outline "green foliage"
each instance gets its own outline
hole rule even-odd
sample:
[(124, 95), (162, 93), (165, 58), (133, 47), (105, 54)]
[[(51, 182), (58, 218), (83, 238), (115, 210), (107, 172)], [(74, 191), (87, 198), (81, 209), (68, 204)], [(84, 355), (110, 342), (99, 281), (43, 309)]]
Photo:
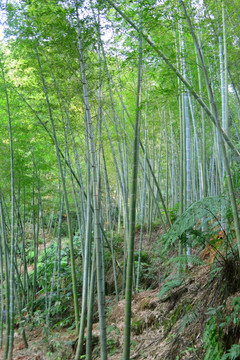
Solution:
[[(113, 273), (112, 268), (113, 263), (112, 259), (111, 240), (111, 236), (110, 231), (105, 231), (105, 235), (108, 240), (108, 241), (107, 245), (103, 236), (104, 246), (104, 265), (106, 273), (112, 274), (110, 276), (111, 278)], [(115, 232), (113, 232), (112, 237), (113, 245), (113, 249), (115, 256), (115, 258), (118, 258), (118, 256), (122, 256), (124, 250), (122, 245), (123, 241), (122, 237), (119, 233)], [(122, 265), (121, 262), (120, 265)]]
[(178, 328), (178, 332), (181, 333), (186, 327), (197, 319), (199, 315), (199, 311), (198, 308), (194, 309), (192, 307), (190, 304), (187, 304), (184, 311), (185, 311), (185, 315), (182, 317)]
[[(64, 241), (62, 245), (60, 267), (60, 275), (58, 278), (58, 283), (60, 287), (58, 297), (57, 290), (57, 281), (55, 281), (52, 298), (52, 305), (50, 310), (51, 322), (54, 327), (69, 327), (73, 322), (73, 314), (69, 305), (69, 301), (71, 304), (72, 298), (72, 282), (70, 260), (70, 251), (68, 242)], [(41, 289), (38, 291), (34, 307), (35, 309), (33, 322), (38, 324), (44, 321), (46, 315), (45, 312), (45, 298), (50, 294), (53, 272), (55, 259), (58, 252), (57, 242), (52, 242), (46, 249), (46, 260), (44, 250), (41, 251), (38, 258), (37, 269), (37, 287)], [(80, 245), (79, 238), (75, 237), (74, 241), (76, 253), (80, 250)], [(81, 267), (80, 264), (77, 268), (78, 279), (81, 279), (80, 275)], [(30, 281), (33, 281), (34, 275), (33, 269), (29, 274)], [(47, 270), (47, 285), (45, 282), (45, 270)], [(47, 262), (47, 268), (45, 265)]]
[(204, 347), (205, 351), (204, 360), (220, 360), (222, 352), (220, 348), (219, 334), (215, 316), (212, 316), (208, 321), (205, 327), (203, 338)]
[[(149, 264), (150, 260), (149, 258), (149, 254), (147, 252), (142, 250), (140, 253), (141, 264), (142, 263)], [(135, 251), (134, 256), (134, 260), (137, 261), (138, 261), (139, 253), (138, 251)]]
[(220, 320), (222, 315), (220, 314), (220, 310), (224, 309), (223, 308), (223, 305), (221, 305), (216, 308), (212, 307), (208, 308), (207, 313), (206, 311), (206, 315), (208, 315), (207, 322), (211, 320), (212, 320), (212, 318)]
[[(194, 347), (185, 347), (187, 348), (182, 351), (181, 350), (181, 354), (185, 355), (183, 354), (185, 354), (189, 356), (189, 353), (195, 353), (196, 357), (196, 359), (200, 359), (197, 354), (197, 349)], [(177, 355), (175, 360), (179, 360), (182, 358), (178, 356)]]
[(118, 344), (118, 341), (116, 339), (112, 338), (108, 338), (107, 341), (107, 345), (108, 351), (110, 356), (114, 354), (116, 352)]
[(223, 329), (228, 325), (232, 323), (234, 326), (239, 324), (240, 306), (240, 297), (237, 296), (232, 299), (231, 304), (233, 308), (233, 310), (230, 315), (226, 316), (226, 317), (223, 322), (220, 323), (220, 328), (224, 328)]
[[(141, 251), (140, 256), (140, 282), (143, 288), (151, 288), (156, 282), (156, 275), (154, 269), (153, 262), (153, 258), (154, 254), (150, 260), (150, 254), (145, 251)], [(136, 270), (136, 272), (138, 268), (139, 256), (139, 251), (135, 251), (137, 252), (134, 252), (134, 262)]]
[(134, 334), (138, 335), (142, 334), (143, 331), (145, 326), (145, 319), (141, 318), (142, 319), (134, 318), (132, 321), (131, 326), (131, 330), (132, 330)]
[[(57, 249), (57, 243), (53, 243), (46, 248), (46, 260), (45, 258), (45, 252), (43, 251), (42, 250), (38, 258), (37, 268), (38, 282), (38, 286), (44, 287), (44, 289), (46, 285), (45, 282), (45, 270), (46, 266), (45, 265), (47, 262), (47, 277), (49, 287), (50, 285), (50, 281), (52, 277), (55, 258)], [(68, 259), (66, 253), (62, 253), (61, 264), (61, 270), (65, 270), (67, 266)], [(34, 271), (30, 271), (29, 276), (30, 280), (33, 281)]]
[[(144, 262), (141, 262), (140, 269), (140, 282), (142, 287), (146, 288), (150, 288), (155, 285), (156, 281), (156, 275), (154, 271), (154, 269), (152, 265)], [(135, 265), (136, 270), (138, 266), (138, 261), (135, 261), (134, 263)]]
[(232, 175), (233, 180), (234, 188), (238, 190), (239, 190), (240, 186), (240, 181), (239, 168), (239, 164), (237, 163), (233, 163), (231, 167), (233, 176)]
[(164, 332), (164, 337), (165, 337), (176, 323), (179, 318), (180, 315), (182, 311), (182, 306), (180, 305), (178, 305), (174, 310), (173, 312), (169, 313), (166, 317), (163, 322)]
[[(64, 315), (64, 316), (61, 320), (54, 323), (52, 327), (53, 329), (56, 328), (64, 328), (68, 327), (70, 329), (76, 326), (75, 325), (73, 322), (73, 317)], [(65, 313), (66, 308), (65, 308), (62, 313), (62, 314)], [(58, 314), (61, 313), (61, 310), (59, 310)]]
[[(225, 209), (229, 203), (229, 200), (224, 197), (220, 196), (213, 197), (207, 197), (200, 200), (192, 204), (183, 214), (179, 216), (170, 229), (167, 234), (166, 234), (161, 237), (161, 243), (164, 243), (165, 247), (164, 248), (166, 252), (169, 248), (169, 247), (173, 245), (178, 238), (184, 243), (186, 242), (185, 233), (187, 232), (195, 226), (195, 230), (203, 226), (203, 222), (199, 220), (204, 219), (204, 223), (206, 223), (216, 219), (219, 214), (220, 210), (224, 205)], [(211, 227), (213, 228), (216, 224), (212, 222)]]
[(182, 255), (180, 256), (176, 256), (171, 258), (164, 263), (167, 265), (172, 264), (185, 265), (189, 262), (193, 265), (201, 265), (205, 263), (195, 255)]
[(140, 230), (141, 228), (141, 223), (136, 223), (135, 226), (135, 230)]
[(118, 335), (120, 333), (119, 329), (113, 324), (111, 324), (107, 326), (107, 334), (111, 334), (112, 332), (116, 332)]
[(26, 257), (27, 262), (28, 264), (32, 264), (34, 261), (34, 251), (28, 251)]
[(171, 278), (161, 287), (160, 293), (159, 291), (158, 297), (161, 298), (168, 292), (173, 289), (182, 285), (183, 285), (184, 281), (183, 278), (179, 277)]
[[(50, 286), (51, 281), (52, 277), (56, 253), (58, 251), (57, 242), (53, 242), (46, 247), (46, 260), (45, 257), (45, 252), (42, 250), (40, 254), (39, 254), (37, 267), (38, 275), (38, 282), (39, 286), (45, 287), (45, 260), (47, 264), (47, 274), (48, 286)], [(60, 265), (60, 275), (64, 281), (65, 285), (69, 284), (71, 281), (70, 257), (70, 248), (67, 239), (63, 244), (60, 254), (61, 258)], [(74, 237), (74, 252), (75, 256), (79, 256), (81, 252), (80, 239), (79, 237)], [(30, 279), (33, 279), (33, 271), (29, 273)], [(79, 267), (79, 271), (81, 270)]]
[(168, 213), (171, 221), (172, 223), (176, 220), (179, 213), (179, 203), (176, 203), (173, 208), (168, 209)]
[(240, 297), (237, 296), (232, 299), (231, 303), (233, 310), (230, 315), (225, 316), (223, 312), (225, 306), (221, 305), (216, 308), (209, 308), (207, 312), (208, 317), (203, 336), (204, 347), (206, 351), (205, 355), (204, 360), (215, 360), (213, 359), (221, 360), (225, 360), (229, 359), (233, 360), (237, 358), (240, 354), (240, 344), (232, 344), (225, 354), (223, 354), (224, 330), (233, 327), (238, 327), (239, 323)]
[(31, 320), (31, 327), (38, 326), (43, 326), (43, 325), (45, 321), (45, 315), (46, 315), (42, 309), (40, 310), (36, 310), (33, 315), (33, 318)]
[(61, 235), (63, 236), (67, 236), (68, 234), (68, 224), (64, 222), (64, 223), (61, 224)]
[(220, 360), (228, 360), (226, 359), (234, 360), (238, 358), (240, 354), (240, 345), (238, 344), (234, 344), (234, 346), (233, 344), (229, 350), (228, 350), (226, 354), (223, 355)]

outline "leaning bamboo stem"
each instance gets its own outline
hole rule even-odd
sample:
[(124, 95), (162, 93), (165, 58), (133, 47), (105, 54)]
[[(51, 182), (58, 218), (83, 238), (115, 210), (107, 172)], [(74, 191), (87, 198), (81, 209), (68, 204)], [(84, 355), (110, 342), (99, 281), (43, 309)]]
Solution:
[(219, 118), (216, 104), (213, 92), (206, 67), (203, 55), (196, 36), (190, 19), (185, 6), (184, 1), (180, 0), (187, 22), (189, 26), (194, 43), (202, 68), (205, 80), (206, 85), (208, 90), (209, 99), (213, 112), (215, 120), (215, 124), (217, 129), (217, 134), (218, 132), (220, 146), (226, 171), (226, 175), (230, 200), (233, 213), (234, 224), (235, 228), (239, 254), (240, 254), (240, 222), (238, 216), (238, 210), (236, 201), (231, 173), (230, 165), (228, 159), (224, 141), (224, 133), (221, 127)]
[[(142, 35), (142, 36), (147, 42), (164, 61), (169, 68), (170, 68), (186, 87), (204, 110), (208, 116), (215, 126), (217, 126), (217, 120), (215, 115), (208, 107), (203, 100), (199, 95), (194, 89), (192, 85), (189, 82), (177, 69), (170, 61), (166, 55), (157, 47), (151, 38), (147, 35), (125, 14), (121, 11), (119, 7), (114, 4), (111, 0), (107, 0), (107, 1), (135, 30)], [(227, 144), (234, 152), (240, 158), (240, 153), (234, 145), (232, 141), (222, 128), (220, 125), (219, 129), (221, 132), (223, 137)]]

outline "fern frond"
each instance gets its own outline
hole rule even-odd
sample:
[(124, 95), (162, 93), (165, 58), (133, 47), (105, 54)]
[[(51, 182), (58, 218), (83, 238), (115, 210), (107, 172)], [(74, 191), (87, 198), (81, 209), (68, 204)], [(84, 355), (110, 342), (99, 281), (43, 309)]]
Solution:
[(235, 344), (231, 346), (231, 347), (226, 354), (224, 354), (221, 358), (221, 360), (225, 360), (227, 359), (234, 360), (238, 358), (240, 354), (240, 346), (239, 344)]
[(187, 313), (183, 316), (178, 327), (178, 333), (181, 333), (184, 329), (198, 318), (199, 314), (199, 310), (197, 309), (189, 309)]
[(185, 233), (195, 226), (196, 229), (202, 226), (202, 222), (198, 220), (204, 219), (204, 222), (209, 222), (213, 220), (212, 227), (217, 225), (216, 219), (219, 214), (222, 207), (226, 208), (230, 201), (226, 197), (220, 196), (215, 196), (213, 197), (207, 197), (200, 200), (192, 204), (184, 213), (179, 216), (170, 229), (167, 234), (164, 234), (161, 239), (165, 244), (167, 248), (171, 245), (178, 239), (182, 240), (184, 243), (184, 233)]
[(177, 263), (177, 265), (181, 264), (185, 264), (190, 263), (193, 265), (203, 265), (204, 263), (204, 261), (200, 259), (193, 255), (184, 255), (180, 256), (176, 256), (169, 259), (166, 263), (166, 265), (173, 264), (173, 263)]
[(166, 293), (175, 288), (178, 287), (184, 283), (184, 279), (178, 276), (177, 278), (172, 278), (169, 280), (162, 286), (158, 295), (159, 298), (162, 298)]

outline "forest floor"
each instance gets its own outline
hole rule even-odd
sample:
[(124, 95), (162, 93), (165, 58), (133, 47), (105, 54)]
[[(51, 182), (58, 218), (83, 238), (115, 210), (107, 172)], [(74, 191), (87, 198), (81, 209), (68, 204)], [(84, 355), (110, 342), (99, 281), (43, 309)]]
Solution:
[[(217, 276), (209, 277), (210, 265), (194, 266), (189, 269), (184, 281), (178, 286), (167, 292), (160, 299), (159, 295), (160, 287), (155, 285), (153, 289), (141, 291), (133, 296), (132, 305), (132, 336), (131, 359), (143, 359), (150, 360), (154, 359), (165, 360), (204, 360), (204, 346), (203, 337), (206, 330), (207, 310), (216, 309), (216, 317), (229, 319), (221, 322), (225, 351), (234, 343), (240, 343), (240, 325), (235, 323), (231, 317), (233, 310), (232, 300), (240, 295), (239, 287), (235, 281), (234, 269), (232, 268), (229, 276), (224, 267)], [(74, 360), (74, 345), (77, 338), (74, 330), (66, 329), (56, 329), (50, 332), (47, 339), (42, 328), (31, 329), (28, 325), (26, 332), (29, 348), (25, 349), (18, 329), (15, 330), (15, 342), (12, 360)], [(124, 312), (124, 300), (116, 302), (112, 295), (107, 297), (108, 309), (107, 324), (109, 360), (120, 360), (123, 348)], [(99, 360), (99, 332), (97, 322), (93, 326), (93, 335), (96, 342), (93, 351), (93, 359)], [(144, 249), (151, 252), (149, 241), (145, 237), (144, 242)], [(160, 229), (155, 229), (152, 240), (156, 239), (161, 231)], [(223, 282), (228, 283), (225, 294), (221, 291)], [(3, 350), (0, 350), (0, 359), (3, 359)], [(161, 269), (156, 277), (160, 277)]]

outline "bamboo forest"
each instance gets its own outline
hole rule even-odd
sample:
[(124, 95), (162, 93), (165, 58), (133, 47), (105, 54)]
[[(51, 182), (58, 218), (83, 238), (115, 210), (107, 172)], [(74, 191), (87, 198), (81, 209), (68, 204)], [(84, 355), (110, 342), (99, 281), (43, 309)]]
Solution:
[(143, 360), (236, 360), (240, 358), (240, 0), (1, 0), (0, 5), (0, 306), (0, 360)]

